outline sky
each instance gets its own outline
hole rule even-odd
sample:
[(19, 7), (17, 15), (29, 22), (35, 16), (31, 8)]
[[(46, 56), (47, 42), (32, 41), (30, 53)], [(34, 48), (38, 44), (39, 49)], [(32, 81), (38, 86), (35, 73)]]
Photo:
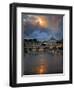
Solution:
[(46, 41), (51, 40), (52, 37), (54, 40), (62, 40), (63, 38), (63, 15), (51, 15), (53, 14), (45, 15), (41, 15), (27, 14), (22, 14), (22, 22), (23, 26), (22, 24), (23, 28), (23, 38), (26, 39), (36, 39), (40, 41)]

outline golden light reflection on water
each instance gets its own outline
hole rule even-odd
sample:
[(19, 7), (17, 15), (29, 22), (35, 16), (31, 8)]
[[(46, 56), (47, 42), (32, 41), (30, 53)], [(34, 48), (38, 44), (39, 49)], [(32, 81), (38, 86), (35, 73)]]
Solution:
[(46, 65), (39, 65), (41, 66), (37, 67), (37, 71), (36, 69), (37, 73), (42, 74), (46, 73), (47, 69), (46, 70)]
[(48, 69), (48, 65), (46, 61), (45, 63), (46, 60), (42, 59), (40, 61), (40, 65), (36, 66), (33, 70), (36, 74), (45, 74), (46, 73)]

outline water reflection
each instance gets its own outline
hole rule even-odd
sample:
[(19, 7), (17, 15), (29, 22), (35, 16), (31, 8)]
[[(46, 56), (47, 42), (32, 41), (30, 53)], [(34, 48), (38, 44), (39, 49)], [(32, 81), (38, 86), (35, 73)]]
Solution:
[(26, 75), (40, 74), (50, 74), (59, 73), (63, 73), (63, 55), (61, 53), (61, 51), (59, 52), (60, 54), (55, 54), (57, 53), (54, 54), (46, 52), (37, 53), (35, 54), (36, 53), (32, 54), (34, 53), (28, 54), (27, 53), (24, 57), (24, 61), (23, 64), (24, 62), (23, 70), (23, 74)]
[(34, 71), (38, 74), (42, 74), (46, 73), (47, 69), (47, 66), (44, 64), (39, 65), (41, 66), (36, 67)]
[(39, 65), (37, 65), (34, 69), (33, 67), (33, 72), (37, 73), (38, 74), (45, 74), (47, 72), (48, 68), (47, 60), (41, 58), (39, 62), (38, 60)]

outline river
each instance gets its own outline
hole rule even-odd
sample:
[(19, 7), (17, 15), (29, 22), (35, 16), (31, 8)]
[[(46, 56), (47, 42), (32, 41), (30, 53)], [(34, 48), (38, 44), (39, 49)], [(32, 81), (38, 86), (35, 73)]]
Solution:
[(28, 75), (43, 74), (50, 74), (63, 73), (63, 54), (61, 54), (61, 50), (59, 53), (55, 53), (43, 52), (34, 53), (32, 51), (30, 54), (26, 54), (25, 53), (24, 58), (23, 61), (24, 59), (23, 64), (23, 73), (24, 75)]

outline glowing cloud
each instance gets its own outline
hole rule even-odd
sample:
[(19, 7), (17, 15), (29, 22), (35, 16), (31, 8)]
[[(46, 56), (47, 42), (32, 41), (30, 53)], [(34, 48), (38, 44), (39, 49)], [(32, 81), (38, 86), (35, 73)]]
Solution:
[(37, 19), (40, 26), (46, 28), (48, 27), (48, 22), (47, 18), (43, 16), (39, 16)]

